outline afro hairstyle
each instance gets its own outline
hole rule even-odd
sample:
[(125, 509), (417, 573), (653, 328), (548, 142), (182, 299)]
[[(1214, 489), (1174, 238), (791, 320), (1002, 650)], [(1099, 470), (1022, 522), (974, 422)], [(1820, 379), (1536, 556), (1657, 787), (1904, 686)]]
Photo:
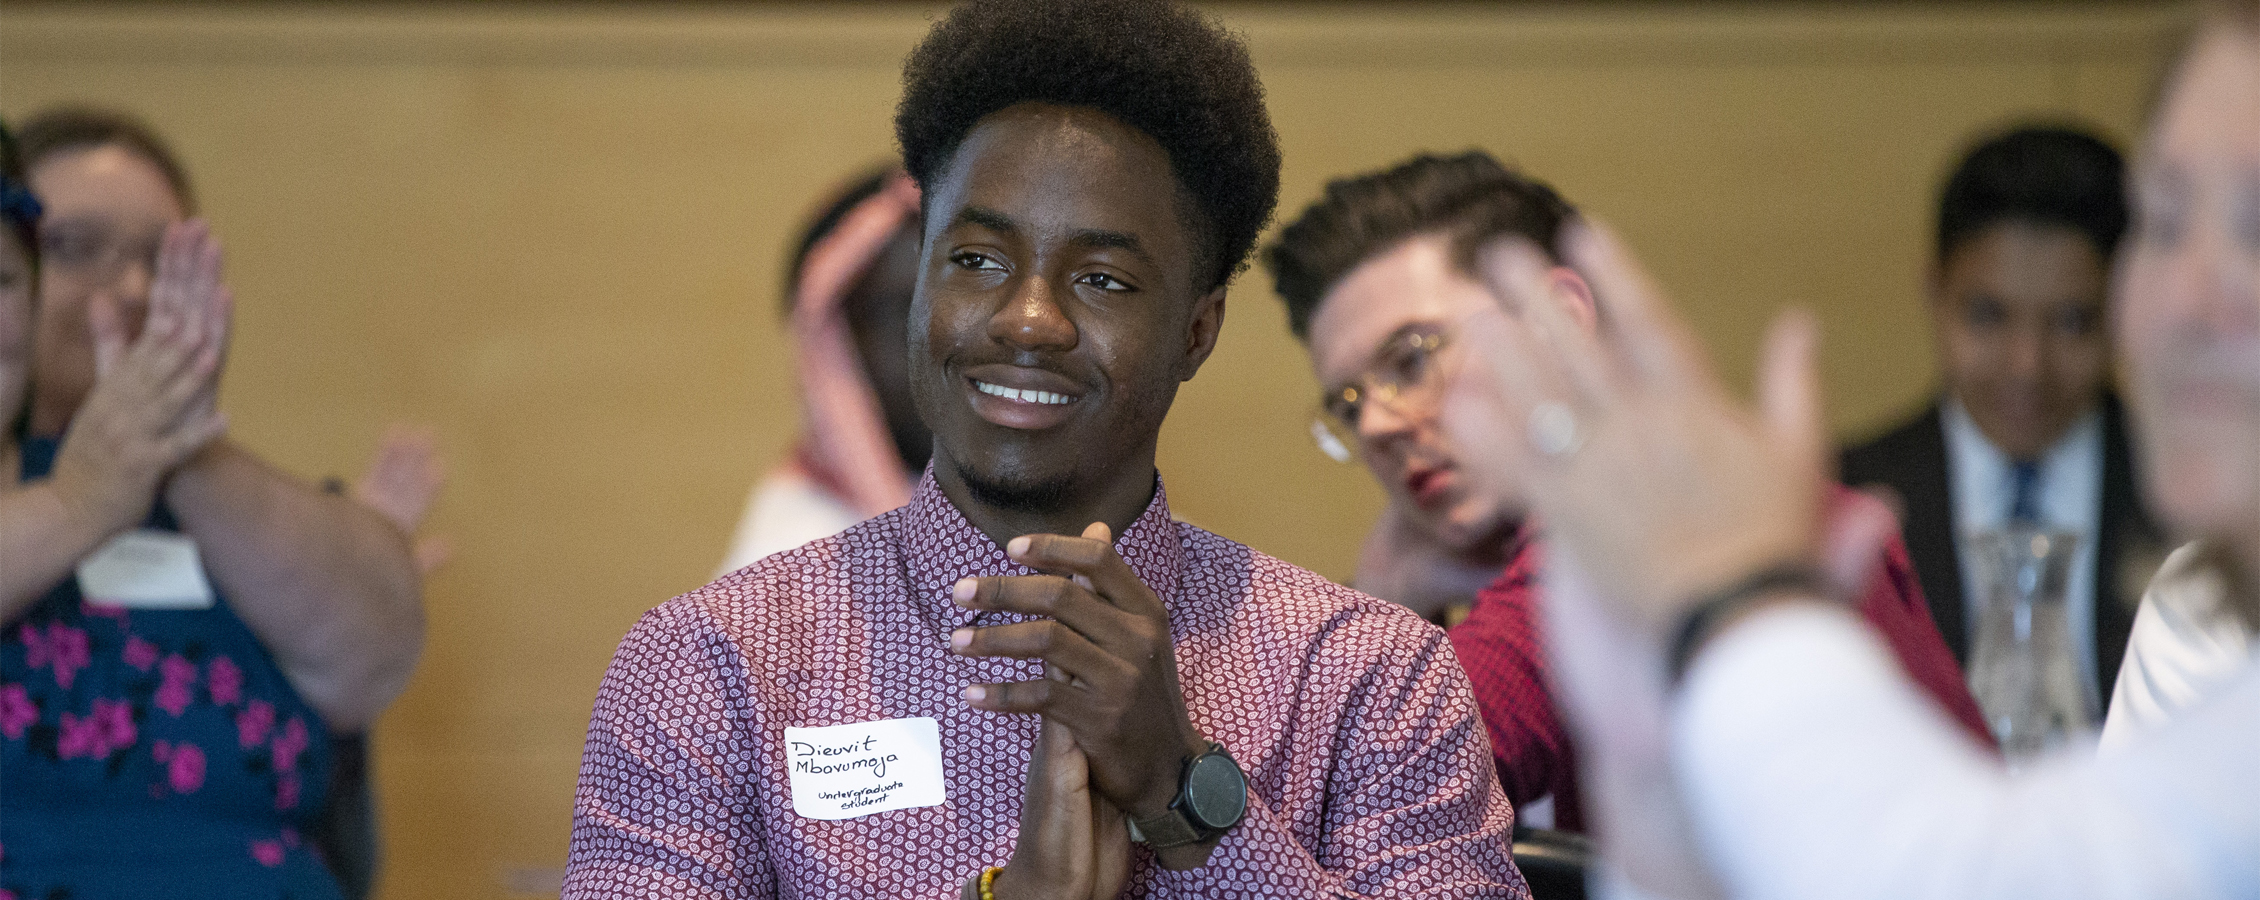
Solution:
[(908, 174), (929, 194), (966, 136), (988, 115), (1024, 101), (1094, 108), (1150, 136), (1164, 149), (1183, 194), (1194, 205), (1198, 277), (1209, 289), (1227, 283), (1243, 266), (1277, 201), (1281, 158), (1257, 74), (1244, 43), (1216, 22), (1168, 0), (972, 0), (950, 10), (905, 61), (903, 94), (894, 121)]

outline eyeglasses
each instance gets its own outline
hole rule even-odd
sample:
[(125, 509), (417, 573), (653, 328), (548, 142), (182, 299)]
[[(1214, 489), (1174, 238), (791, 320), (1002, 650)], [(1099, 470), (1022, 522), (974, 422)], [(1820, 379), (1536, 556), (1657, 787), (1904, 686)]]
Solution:
[(1443, 326), (1411, 327), (1398, 333), (1378, 351), (1368, 368), (1342, 387), (1323, 397), (1310, 425), (1313, 439), (1321, 451), (1338, 463), (1353, 462), (1360, 439), (1361, 419), (1369, 405), (1378, 405), (1400, 415), (1426, 404), (1445, 379), (1441, 377), (1438, 355), (1451, 343), (1451, 331)]
[(163, 229), (139, 236), (121, 235), (102, 223), (87, 221), (62, 221), (42, 224), (38, 232), (42, 265), (81, 279), (104, 281), (112, 280), (131, 263), (140, 263), (153, 275), (162, 240)]

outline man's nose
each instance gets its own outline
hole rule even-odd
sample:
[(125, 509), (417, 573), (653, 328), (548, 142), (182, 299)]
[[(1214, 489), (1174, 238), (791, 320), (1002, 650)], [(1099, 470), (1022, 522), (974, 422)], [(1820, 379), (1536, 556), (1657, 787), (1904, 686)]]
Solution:
[(2008, 339), (2002, 347), (2002, 370), (2012, 378), (2028, 383), (2041, 377), (2044, 369), (2044, 358), (2048, 338), (2046, 324), (2035, 322), (2021, 325), (2011, 330)]
[(990, 337), (1019, 348), (1034, 350), (1067, 350), (1077, 345), (1078, 333), (1074, 323), (1058, 301), (1057, 292), (1044, 278), (1026, 277), (1017, 281), (1008, 300), (990, 322)]

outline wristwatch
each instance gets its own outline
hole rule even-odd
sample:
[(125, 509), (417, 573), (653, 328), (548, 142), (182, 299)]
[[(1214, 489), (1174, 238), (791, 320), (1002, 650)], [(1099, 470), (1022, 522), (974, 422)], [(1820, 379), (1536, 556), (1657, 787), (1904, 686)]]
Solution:
[(1247, 787), (1244, 773), (1222, 745), (1211, 741), (1207, 750), (1188, 759), (1184, 764), (1176, 797), (1165, 811), (1148, 819), (1129, 819), (1130, 839), (1160, 849), (1207, 842), (1241, 822), (1246, 809)]

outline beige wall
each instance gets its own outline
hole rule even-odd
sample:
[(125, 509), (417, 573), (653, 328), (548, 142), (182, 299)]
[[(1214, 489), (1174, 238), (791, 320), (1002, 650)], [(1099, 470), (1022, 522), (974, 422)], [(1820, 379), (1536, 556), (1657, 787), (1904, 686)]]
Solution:
[[(796, 416), (784, 343), (774, 317), (778, 261), (795, 219), (832, 180), (886, 152), (899, 58), (924, 30), (924, 7), (608, 7), (52, 6), (13, 2), (0, 11), (0, 112), (14, 119), (54, 101), (89, 100), (143, 111), (180, 145), (227, 245), (242, 312), (225, 398), (239, 437), (307, 477), (356, 471), (386, 421), (413, 418), (439, 427), (453, 478), (431, 526), (452, 536), (458, 556), (430, 582), (431, 638), (419, 677), (380, 730), (391, 897), (504, 897), (561, 863), (584, 718), (612, 644), (642, 610), (707, 578), (752, 479), (788, 445)], [(1808, 304), (1825, 319), (1833, 422), (1845, 430), (1878, 424), (1928, 389), (1932, 353), (1917, 297), (1933, 189), (1949, 156), (1972, 131), (2021, 112), (2072, 113), (2129, 136), (2174, 16), (2138, 5), (1750, 7), (1695, 4), (1652, 7), (1221, 7), (1252, 39), (1286, 151), (1284, 211), (1297, 211), (1329, 176), (1386, 164), (1414, 150), (1485, 146), (1536, 171), (1626, 232), (1694, 314), (1727, 372), (1744, 381), (1761, 323), (1783, 303)], [(1178, 402), (1162, 463), (1181, 515), (1331, 576), (1344, 579), (1379, 492), (1309, 449), (1303, 431), (1315, 386), (1260, 273), (1236, 290), (1223, 348)]]

